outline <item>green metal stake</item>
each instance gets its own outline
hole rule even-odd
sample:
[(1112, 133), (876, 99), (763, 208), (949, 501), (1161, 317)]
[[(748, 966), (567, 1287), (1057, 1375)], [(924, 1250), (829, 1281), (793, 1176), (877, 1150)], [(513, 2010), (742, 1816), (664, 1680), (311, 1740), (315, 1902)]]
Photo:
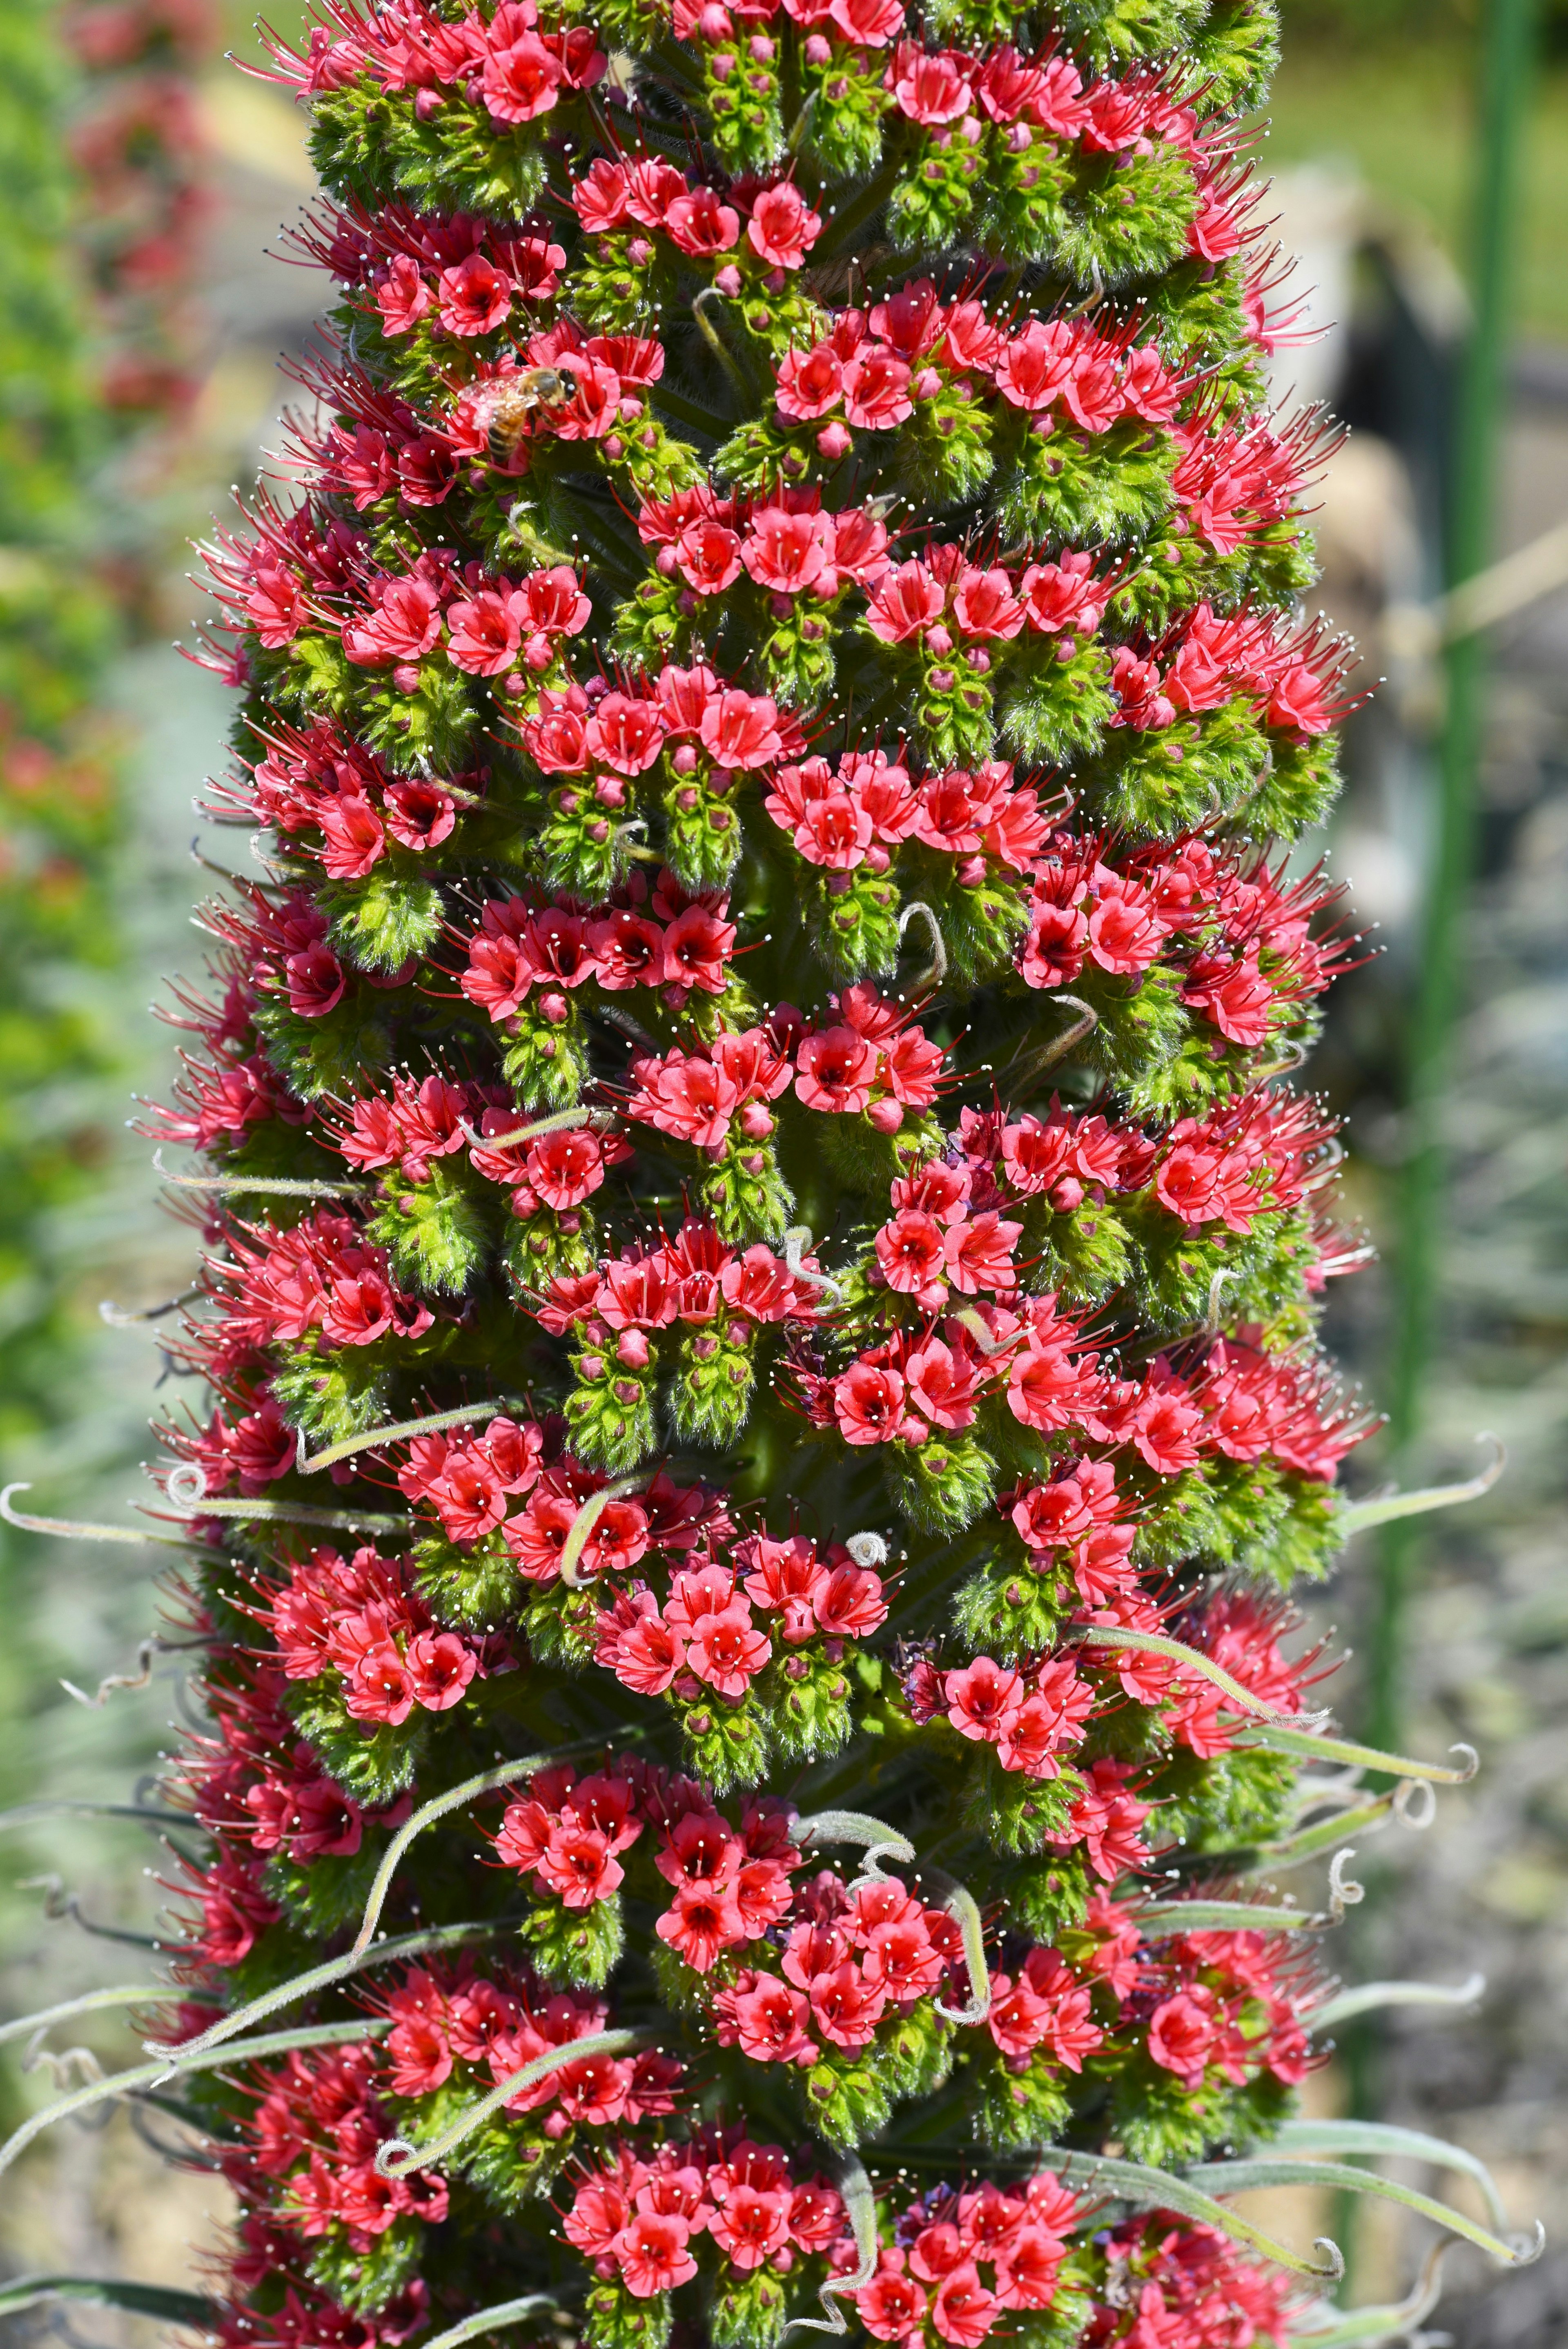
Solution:
[[(1485, 635), (1473, 630), (1450, 642), (1446, 652), (1447, 707), (1440, 745), (1436, 833), (1423, 911), (1419, 978), (1410, 1014), (1406, 1087), (1411, 1143), (1400, 1186), (1389, 1418), (1396, 1459), (1408, 1454), (1420, 1423), (1425, 1388), (1438, 1333), (1437, 1299), (1443, 1234), (1446, 1162), (1439, 1124), (1460, 998), (1464, 912), (1474, 853), (1476, 781), (1485, 709), (1488, 651)], [(1473, 324), (1462, 361), (1445, 569), (1450, 589), (1484, 569), (1491, 557), (1500, 429), (1506, 400), (1506, 367), (1524, 122), (1529, 104), (1536, 0), (1489, 0), (1484, 25), (1472, 262)], [(1392, 1524), (1383, 1534), (1367, 1664), (1367, 1738), (1387, 1750), (1398, 1744), (1404, 1621), (1423, 1527), (1414, 1519)]]

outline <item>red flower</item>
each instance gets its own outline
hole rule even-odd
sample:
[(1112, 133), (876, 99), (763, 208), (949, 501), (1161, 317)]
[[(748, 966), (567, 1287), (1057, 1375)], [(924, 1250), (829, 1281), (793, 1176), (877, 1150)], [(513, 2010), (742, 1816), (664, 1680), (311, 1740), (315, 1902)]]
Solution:
[(700, 720), (700, 740), (717, 763), (747, 771), (768, 763), (779, 756), (784, 743), (779, 729), (777, 706), (769, 697), (752, 697), (736, 690), (726, 690), (709, 700)]
[(902, 2252), (886, 2248), (881, 2253), (882, 2268), (872, 2283), (855, 2295), (855, 2308), (867, 2332), (879, 2341), (907, 2342), (921, 2337), (929, 2296), (921, 2284), (904, 2271)]
[(786, 181), (760, 192), (755, 200), (747, 230), (748, 241), (758, 254), (773, 268), (798, 269), (803, 264), (806, 254), (822, 229), (821, 217), (810, 209), (793, 182)]
[(706, 1880), (679, 1885), (670, 1908), (662, 1914), (655, 1926), (659, 1938), (678, 1952), (696, 1971), (707, 1973), (724, 1950), (745, 1940), (748, 1935), (732, 1891)]
[(958, 2349), (975, 2349), (985, 2338), (1001, 2310), (999, 2302), (981, 2282), (976, 2266), (966, 2261), (948, 2272), (937, 2288), (931, 2318), (937, 2334)]
[(829, 1028), (803, 1040), (797, 1053), (796, 1095), (810, 1108), (838, 1113), (854, 1112), (867, 1107), (877, 1071), (878, 1052), (850, 1027), (841, 1025)]
[(694, 256), (708, 257), (733, 247), (739, 238), (740, 217), (734, 208), (723, 202), (712, 188), (703, 185), (673, 200), (664, 217), (663, 226), (680, 251)]
[(697, 517), (683, 528), (671, 551), (676, 564), (692, 590), (706, 596), (721, 593), (738, 576), (741, 567), (741, 541), (735, 532), (712, 517)]
[(964, 70), (967, 61), (950, 52), (926, 53), (912, 41), (900, 42), (889, 78), (900, 110), (911, 120), (933, 126), (953, 121), (966, 113), (972, 104), (972, 88)]
[(806, 2027), (810, 2018), (810, 2004), (803, 1993), (769, 1974), (741, 1973), (733, 1989), (722, 1993), (716, 2005), (721, 2044), (732, 2039), (751, 2061), (811, 2064), (820, 2054)]
[(477, 1657), (454, 1632), (420, 1631), (409, 1644), (405, 1660), (410, 1676), (415, 1699), (424, 1710), (445, 1711), (459, 1702), (477, 1671)]
[(947, 1293), (944, 1274), (944, 1231), (931, 1216), (907, 1208), (881, 1228), (876, 1236), (875, 1249), (878, 1263), (891, 1288), (913, 1296), (929, 1306), (941, 1304)]
[(905, 1382), (898, 1372), (859, 1362), (832, 1383), (832, 1403), (841, 1434), (850, 1444), (860, 1446), (892, 1440), (905, 1432), (904, 1404)]
[(908, 364), (890, 352), (872, 346), (845, 364), (841, 377), (846, 420), (851, 425), (866, 429), (891, 429), (913, 415), (913, 403), (909, 389), (912, 371)]
[(486, 109), (498, 120), (515, 124), (532, 119), (555, 107), (559, 88), (564, 78), (563, 64), (531, 31), (524, 31), (516, 41), (486, 56), (481, 86)]
[(558, 1895), (567, 1909), (582, 1909), (608, 1896), (623, 1880), (624, 1872), (612, 1852), (607, 1838), (600, 1830), (563, 1819), (553, 1826), (543, 1854), (536, 1866), (539, 1883)]
[(744, 1695), (750, 1680), (762, 1671), (773, 1653), (769, 1642), (756, 1628), (745, 1599), (737, 1599), (715, 1613), (704, 1615), (694, 1624), (686, 1652), (687, 1668), (723, 1695), (735, 1699)]
[(696, 2274), (696, 2264), (688, 2249), (690, 2230), (685, 2220), (673, 2213), (639, 2212), (614, 2240), (612, 2250), (626, 2289), (636, 2298), (651, 2298), (674, 2289)]
[(450, 333), (462, 337), (473, 337), (489, 332), (502, 324), (511, 310), (511, 282), (481, 254), (472, 253), (459, 264), (441, 271), (437, 281), (438, 313), (441, 325)]
[(965, 1668), (946, 1674), (944, 1691), (948, 1718), (967, 1740), (995, 1744), (1017, 1716), (1025, 1692), (1019, 1673), (982, 1656)]
[(945, 603), (944, 592), (921, 562), (910, 561), (887, 574), (878, 585), (870, 601), (865, 622), (872, 633), (886, 643), (902, 643), (938, 621)]
[(795, 594), (822, 584), (827, 573), (826, 591), (830, 593), (837, 585), (833, 570), (834, 533), (830, 518), (820, 513), (792, 512), (772, 506), (760, 509), (752, 517), (740, 558), (757, 584), (774, 592)]
[(733, 2268), (743, 2274), (771, 2261), (789, 2239), (788, 2192), (760, 2192), (744, 2184), (731, 2188), (709, 2221), (709, 2233), (727, 2256)]
[(1158, 2004), (1149, 2021), (1147, 2045), (1151, 2060), (1175, 2074), (1189, 2091), (1200, 2088), (1215, 2033), (1215, 2003), (1213, 1992), (1199, 1983)]

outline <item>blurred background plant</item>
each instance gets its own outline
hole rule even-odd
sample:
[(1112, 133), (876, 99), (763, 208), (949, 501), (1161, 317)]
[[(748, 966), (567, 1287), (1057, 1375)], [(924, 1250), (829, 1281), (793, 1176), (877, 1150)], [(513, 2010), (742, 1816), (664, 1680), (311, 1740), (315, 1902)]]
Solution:
[[(139, 1435), (162, 1374), (154, 1323), (103, 1328), (97, 1300), (154, 1306), (185, 1286), (197, 1236), (160, 1217), (144, 1143), (122, 1134), (129, 1092), (167, 1094), (177, 1040), (139, 1009), (164, 974), (192, 963), (190, 799), (222, 757), (226, 695), (161, 641), (190, 627), (181, 544), (280, 440), (279, 355), (301, 351), (322, 294), (313, 274), (263, 257), (312, 188), (297, 118), (281, 97), (219, 63), (219, 47), (260, 56), (245, 14), (137, 0), (68, 13), (45, 0), (0, 0), (0, 186), (10, 198), (0, 256), (0, 1449), (36, 1507), (130, 1523)], [(1515, 2209), (1543, 2214), (1554, 2240), (1539, 2267), (1500, 2282), (1468, 2251), (1450, 2258), (1439, 2324), (1460, 2349), (1555, 2349), (1568, 2331), (1568, 1619), (1561, 1565), (1568, 1359), (1568, 593), (1537, 560), (1532, 594), (1490, 626), (1474, 865), (1455, 954), (1463, 979), (1454, 1063), (1440, 1114), (1449, 1168), (1420, 1425), (1402, 1480), (1470, 1474), (1476, 1432), (1493, 1428), (1510, 1448), (1508, 1475), (1477, 1507), (1427, 1521), (1397, 1642), (1404, 1740), (1414, 1750), (1472, 1737), (1486, 1757), (1474, 1786), (1444, 1794), (1432, 1828), (1366, 1847), (1356, 1872), (1386, 1875), (1330, 1958), (1348, 1976), (1490, 1977), (1475, 2014), (1395, 2009), (1311, 2085), (1318, 2104), (1442, 2129), (1491, 2163)], [(1320, 601), (1363, 645), (1363, 682), (1383, 688), (1352, 724), (1346, 793), (1321, 850), (1346, 879), (1376, 957), (1336, 989), (1313, 1077), (1346, 1120), (1353, 1204), (1383, 1260), (1337, 1290), (1331, 1340), (1378, 1401), (1389, 1395), (1398, 1231), (1412, 1141), (1406, 1079), (1447, 689), (1436, 602), (1447, 577), (1459, 357), (1467, 330), (1480, 42), (1503, 0), (1284, 0), (1285, 54), (1263, 160), (1320, 337), (1280, 353), (1279, 386), (1331, 404), (1355, 428), (1323, 486)], [(86, 1711), (57, 1687), (125, 1671), (156, 1619), (157, 1551), (44, 1543), (2, 1529), (7, 1639), (0, 1653), (0, 1804), (36, 1792), (122, 1800), (182, 1695), (178, 1657), (153, 1658), (150, 1684)], [(1568, 520), (1568, 0), (1541, 0), (1510, 257), (1513, 321), (1491, 554), (1504, 558)], [(179, 2282), (219, 2202), (200, 2172), (171, 2181), (122, 2109), (100, 2135), (60, 2131), (15, 2178), (0, 2226), (0, 2271), (60, 2268)], [(58, 1872), (90, 1920), (154, 1934), (160, 1898), (134, 1826), (55, 1815), (19, 1820), (0, 1846), (0, 2014), (148, 1969), (149, 1956), (39, 1917), (40, 1894), (12, 1880)], [(1380, 1562), (1364, 1537), (1316, 1614), (1355, 1650), (1332, 1690), (1342, 1717), (1365, 1726)], [(1418, 2229), (1394, 2217), (1357, 2236), (1357, 2299), (1397, 2298), (1417, 2266)], [(127, 2315), (75, 2310), (67, 2328), (78, 2342), (147, 2349), (155, 2328)], [(1310, 2195), (1274, 2220), (1300, 2238), (1345, 2229), (1346, 2213)], [(38, 2310), (0, 2323), (29, 2342), (68, 2321)], [(123, 2043), (113, 2022), (80, 2033), (108, 2060)], [(37, 2092), (10, 2063), (0, 2099)]]

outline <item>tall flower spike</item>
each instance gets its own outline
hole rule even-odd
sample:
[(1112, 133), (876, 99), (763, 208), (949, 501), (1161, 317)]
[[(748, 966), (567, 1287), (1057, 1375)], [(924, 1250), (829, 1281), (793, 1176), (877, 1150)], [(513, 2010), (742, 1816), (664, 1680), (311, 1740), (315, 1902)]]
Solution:
[[(1284, 1083), (1352, 947), (1320, 870), (1291, 878), (1293, 842), (1331, 802), (1346, 651), (1296, 616), (1323, 422), (1270, 412), (1260, 193), (1239, 150), (1273, 56), (1272, 0), (913, 11), (897, 0), (331, 2), (275, 72), (307, 110), (326, 197), (296, 247), (329, 281), (331, 345), (304, 368), (289, 494), (267, 487), (211, 551), (216, 662), (242, 697), (218, 813), (264, 833), (268, 886), (219, 881), (208, 984), (179, 992), (182, 1071), (150, 1136), (195, 1152), (205, 1259), (170, 1353), (211, 1383), (211, 1407), (164, 1429), (206, 1724), (173, 1755), (169, 2002), (124, 2093), (172, 2079), (214, 2123), (239, 2220), (211, 2328), (228, 2349), (447, 2349), (504, 2323), (605, 2349), (772, 2349), (800, 2329), (931, 2349), (1283, 2345), (1338, 2254), (1271, 2238), (1234, 2206), (1324, 2049), (1326, 1937), (1352, 1895), (1345, 1846), (1470, 1775), (1337, 1737), (1284, 1594), (1362, 1522), (1336, 1478), (1371, 1421), (1316, 1349), (1317, 1294), (1360, 1258), (1326, 1221), (1338, 1145), (1324, 1106)], [(1403, 2194), (1346, 2159), (1336, 2183)]]

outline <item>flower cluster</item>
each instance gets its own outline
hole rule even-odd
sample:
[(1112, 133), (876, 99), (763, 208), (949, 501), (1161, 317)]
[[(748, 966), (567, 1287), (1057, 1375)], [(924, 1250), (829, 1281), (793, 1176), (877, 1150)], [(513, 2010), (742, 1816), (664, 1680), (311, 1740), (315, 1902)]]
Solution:
[[(788, 353), (779, 370), (777, 406), (787, 420), (817, 422), (837, 415), (857, 429), (892, 430), (911, 418), (916, 400), (934, 400), (956, 381), (975, 398), (994, 389), (1013, 408), (1044, 419), (1054, 407), (1087, 434), (1102, 434), (1127, 417), (1150, 426), (1168, 424), (1176, 414), (1184, 390), (1152, 345), (1136, 345), (1130, 331), (1109, 336), (1085, 320), (1031, 321), (1011, 336), (975, 298), (944, 305), (932, 280), (922, 278), (868, 312), (839, 313), (830, 334), (807, 351)], [(843, 453), (843, 429), (826, 425), (817, 442), (824, 454)]]
[(780, 2147), (753, 2143), (742, 2127), (701, 2131), (678, 2146), (665, 2145), (645, 2159), (627, 2154), (612, 2168), (587, 2172), (562, 2222), (565, 2236), (601, 2279), (617, 2281), (635, 2301), (666, 2292), (696, 2276), (699, 2253), (709, 2250), (718, 2257), (722, 2273), (749, 2278), (767, 2269), (782, 2278), (800, 2261), (826, 2260), (830, 2271), (841, 2271), (856, 2256), (841, 2197), (821, 2175), (798, 2167)]
[[(302, 1867), (322, 1857), (350, 1858), (359, 1851), (366, 1826), (392, 1829), (412, 1807), (407, 1796), (366, 1809), (325, 1772), (286, 1710), (287, 1675), (271, 1661), (232, 1672), (214, 1692), (213, 1713), (219, 1734), (196, 1741), (182, 1759), (181, 1784), (204, 1830), (232, 1838), (238, 1872), (202, 1883), (202, 1940), (209, 1963), (236, 1963), (278, 1911), (261, 1886), (264, 1864), (275, 1855)], [(216, 1943), (232, 1953), (218, 1959), (209, 1954)]]
[[(789, 178), (761, 185), (741, 183), (729, 189), (727, 202), (710, 185), (694, 180), (665, 160), (647, 159), (612, 162), (602, 158), (572, 187), (570, 199), (586, 236), (597, 237), (630, 227), (665, 235), (678, 253), (689, 260), (710, 260), (742, 245), (783, 286), (783, 274), (802, 268), (824, 224)], [(733, 295), (741, 290), (740, 270), (733, 264), (720, 267), (716, 281), (721, 292)], [(636, 264), (651, 260), (653, 249), (634, 234), (627, 244), (628, 257)]]
[(1054, 2304), (1069, 2239), (1083, 2221), (1078, 2199), (1047, 2171), (1010, 2190), (988, 2182), (962, 2189), (939, 2186), (898, 2215), (873, 2282), (855, 2295), (855, 2307), (866, 2330), (875, 2340), (905, 2344), (930, 2338), (926, 2327), (952, 2349), (972, 2349), (1006, 2323), (1010, 2313), (1045, 2312)]
[(295, 79), (305, 95), (331, 92), (363, 76), (378, 90), (428, 94), (435, 102), (426, 112), (437, 113), (445, 95), (459, 88), (479, 101), (492, 124), (510, 127), (532, 120), (554, 109), (563, 92), (592, 88), (603, 78), (609, 62), (589, 29), (542, 35), (534, 0), (505, 0), (488, 21), (475, 13), (453, 22), (419, 0), (396, 0), (369, 18), (355, 16), (351, 29), (314, 28), (305, 59), (298, 61), (279, 43), (273, 56), (296, 67)]
[(647, 1697), (673, 1690), (677, 1698), (695, 1702), (705, 1686), (725, 1699), (738, 1699), (773, 1658), (772, 1636), (796, 1651), (820, 1639), (829, 1661), (837, 1661), (845, 1640), (864, 1639), (880, 1628), (888, 1612), (881, 1576), (854, 1563), (846, 1548), (831, 1544), (824, 1556), (803, 1536), (781, 1543), (756, 1535), (738, 1545), (732, 1568), (716, 1565), (676, 1573), (663, 1609), (646, 1585), (634, 1586), (598, 1618), (596, 1658), (625, 1686)]
[(317, 1208), (289, 1230), (271, 1229), (264, 1242), (229, 1235), (227, 1259), (212, 1263), (212, 1279), (228, 1304), (222, 1327), (226, 1353), (236, 1360), (273, 1344), (297, 1342), (317, 1331), (334, 1347), (366, 1347), (390, 1334), (412, 1341), (431, 1327), (433, 1317), (428, 1306), (395, 1285), (388, 1276), (386, 1249), (367, 1244), (350, 1216)]
[(318, 1549), (294, 1567), (286, 1587), (275, 1593), (266, 1619), (276, 1641), (283, 1670), (290, 1680), (315, 1680), (327, 1671), (339, 1675), (344, 1708), (354, 1720), (398, 1724), (417, 1707), (435, 1713), (457, 1705), (481, 1666), (480, 1651), (452, 1631), (435, 1629), (428, 1611), (407, 1588), (401, 1569), (366, 1547), (346, 1561), (335, 1550)]
[(933, 1676), (940, 1682), (939, 1700), (947, 1719), (965, 1739), (995, 1746), (1002, 1767), (1037, 1779), (1053, 1779), (1059, 1772), (1058, 1755), (1078, 1745), (1094, 1706), (1094, 1692), (1069, 1661), (1057, 1657), (1025, 1671), (999, 1666), (983, 1655), (968, 1666)]
[(1291, 2281), (1285, 2274), (1244, 2257), (1218, 2231), (1162, 2212), (1121, 2222), (1107, 2237), (1108, 2288), (1094, 2310), (1085, 2338), (1086, 2349), (1249, 2349), (1260, 2340), (1281, 2344), (1289, 2337)]
[(316, 719), (308, 728), (275, 727), (267, 754), (252, 768), (250, 788), (242, 795), (221, 789), (211, 804), (220, 816), (236, 808), (305, 845), (332, 880), (362, 879), (387, 855), (390, 844), (419, 854), (439, 848), (452, 833), (460, 803), (475, 797), (481, 775), (455, 779), (457, 792), (425, 777), (394, 775), (370, 752), (325, 719)]
[(1161, 1207), (1191, 1229), (1219, 1222), (1236, 1235), (1249, 1234), (1259, 1216), (1298, 1206), (1334, 1163), (1325, 1157), (1335, 1130), (1311, 1098), (1261, 1091), (1245, 1095), (1201, 1119), (1182, 1119), (1157, 1135), (1053, 1105), (1048, 1118), (1027, 1117), (994, 1133), (995, 1122), (974, 1117), (963, 1140), (968, 1167), (953, 1172), (971, 1198), (987, 1175), (1020, 1198), (1046, 1195), (1058, 1211), (1072, 1212), (1084, 1199), (1150, 1189)]
[(713, 1154), (722, 1149), (734, 1121), (748, 1142), (762, 1142), (773, 1132), (774, 1113), (765, 1106), (790, 1089), (805, 1109), (833, 1115), (864, 1114), (882, 1133), (897, 1133), (909, 1110), (924, 1111), (935, 1100), (944, 1055), (906, 1011), (869, 985), (859, 985), (830, 999), (826, 1024), (810, 1027), (788, 1006), (779, 1008), (769, 1028), (720, 1033), (708, 1051), (680, 1050), (633, 1061), (636, 1087), (624, 1113)]
[(908, 839), (956, 859), (954, 874), (962, 886), (985, 877), (987, 856), (1019, 873), (1028, 868), (1044, 845), (1048, 832), (1037, 789), (1016, 783), (1012, 764), (990, 761), (975, 771), (948, 770), (914, 783), (906, 769), (879, 752), (848, 752), (835, 766), (820, 756), (779, 768), (764, 805), (806, 862), (841, 874), (864, 864), (874, 874), (887, 871), (892, 851)]
[[(591, 981), (613, 994), (642, 987), (661, 988), (668, 1009), (682, 1009), (692, 993), (719, 995), (728, 984), (728, 961), (738, 936), (723, 890), (689, 895), (666, 870), (660, 874), (650, 898), (639, 874), (602, 908), (588, 912), (556, 904), (531, 905), (521, 897), (488, 902), (469, 942), (461, 990), (497, 1022), (509, 1019), (538, 989), (538, 1009), (547, 1022), (560, 1023), (566, 1016), (565, 995)], [(611, 711), (608, 725), (614, 727), (619, 713)]]
[[(277, 2065), (254, 2067), (242, 2144), (225, 2158), (234, 2181), (256, 2181), (281, 2228), (306, 2241), (336, 2234), (360, 2256), (402, 2218), (434, 2226), (449, 2214), (445, 2179), (427, 2168), (397, 2179), (376, 2168), (377, 2150), (424, 2100), (450, 2082), (500, 2085), (537, 2059), (604, 2030), (605, 2003), (548, 1990), (523, 1973), (480, 1972), (469, 1961), (449, 1970), (410, 1968), (380, 1998), (392, 2027), (384, 2038), (328, 2051), (290, 2053)], [(671, 2112), (679, 2066), (652, 2053), (618, 2058), (595, 2052), (558, 2064), (507, 2099), (502, 2110), (524, 2125), (517, 2139), (517, 2158), (525, 2165), (579, 2128), (608, 2129)]]
[(1180, 957), (1181, 999), (1233, 1042), (1251, 1049), (1263, 1043), (1283, 1013), (1320, 992), (1345, 965), (1332, 943), (1313, 936), (1313, 920), (1336, 902), (1338, 895), (1312, 873), (1285, 887), (1284, 871), (1217, 853), (1198, 837), (1110, 858), (1100, 842), (1058, 833), (1048, 841), (1033, 868), (1030, 932), (1017, 964), (1026, 985), (1044, 989), (1074, 985), (1087, 970), (1136, 978), (1171, 956)]
[(814, 605), (829, 605), (853, 585), (873, 590), (889, 568), (887, 527), (875, 512), (862, 506), (824, 512), (820, 491), (787, 489), (767, 502), (744, 496), (718, 498), (710, 488), (700, 487), (642, 505), (637, 520), (641, 543), (656, 550), (654, 568), (660, 578), (683, 580), (699, 617), (701, 600), (722, 595), (745, 574), (768, 595), (789, 599), (810, 595)]
[[(1052, 1295), (1014, 1299), (1016, 1277), (1008, 1252), (1021, 1228), (990, 1209), (970, 1219), (960, 1174), (940, 1165), (895, 1186), (895, 1216), (878, 1234), (878, 1268), (882, 1279), (928, 1306), (940, 1305), (948, 1288), (991, 1291), (998, 1300), (944, 1325), (941, 1338), (900, 1332), (861, 1350), (851, 1366), (831, 1377), (804, 1368), (799, 1373), (812, 1423), (833, 1425), (850, 1444), (923, 1444), (933, 1425), (965, 1428), (986, 1396), (1003, 1393), (1013, 1418), (1043, 1435), (1079, 1430), (1096, 1445), (1129, 1448), (1161, 1477), (1195, 1468), (1206, 1453), (1254, 1461), (1269, 1452), (1306, 1476), (1327, 1476), (1360, 1434), (1356, 1415), (1315, 1359), (1295, 1351), (1272, 1356), (1243, 1334), (1214, 1342), (1197, 1369), (1183, 1372), (1161, 1353), (1141, 1376), (1119, 1377)], [(954, 1194), (947, 1226), (926, 1205)]]

